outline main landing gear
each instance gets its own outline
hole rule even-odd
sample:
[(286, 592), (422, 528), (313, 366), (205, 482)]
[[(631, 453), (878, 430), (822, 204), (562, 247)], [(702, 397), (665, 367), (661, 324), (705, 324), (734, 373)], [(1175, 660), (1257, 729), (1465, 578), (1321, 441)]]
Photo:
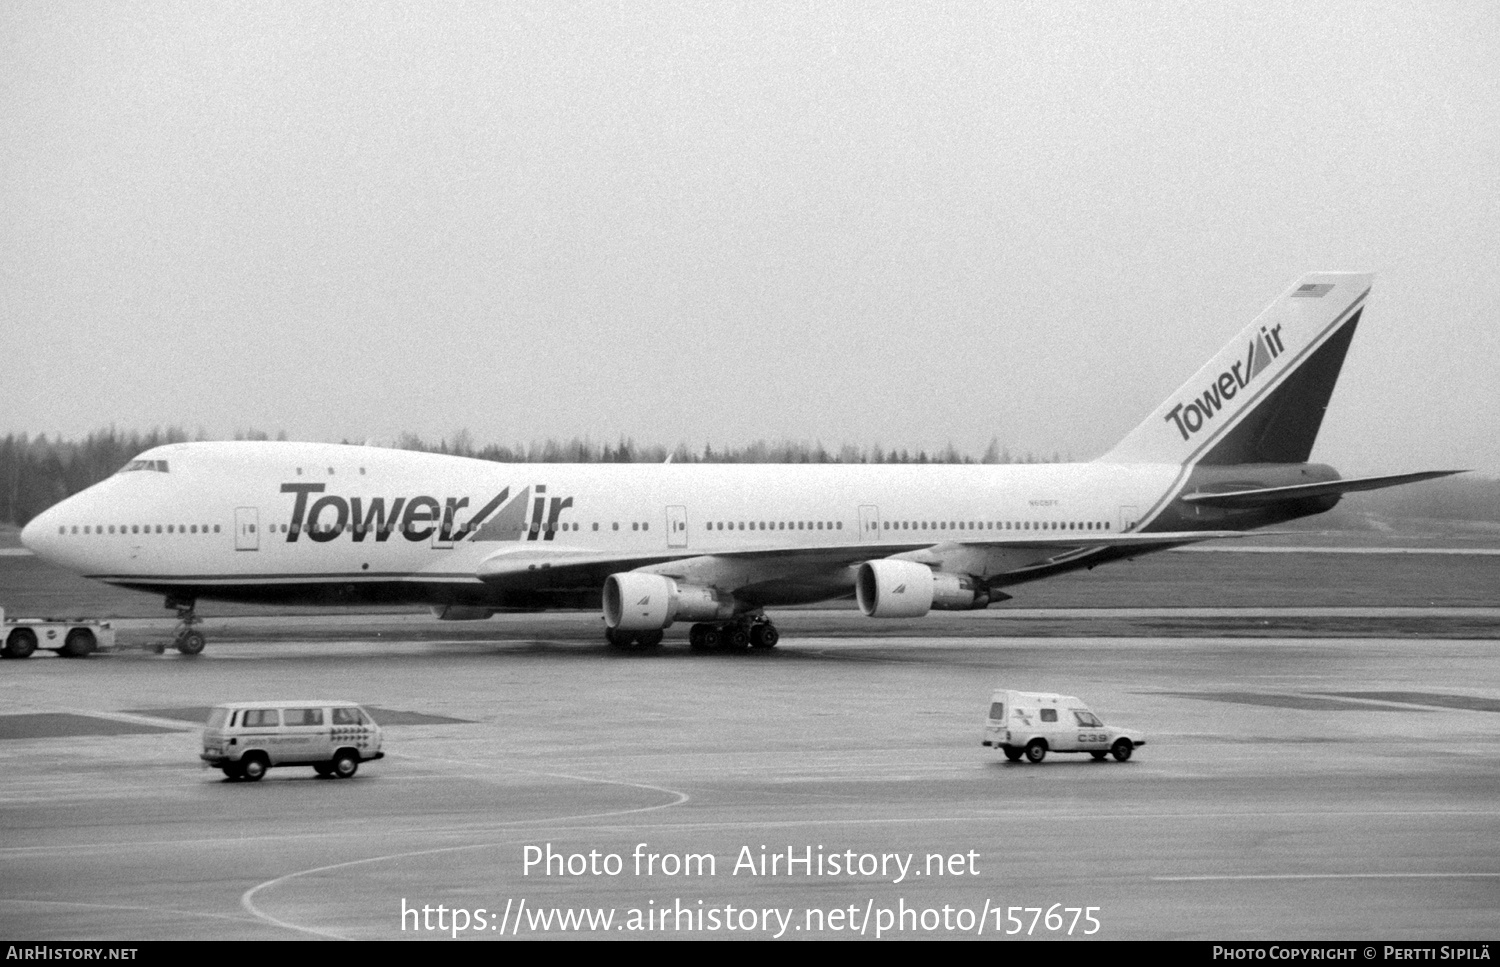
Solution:
[(611, 647), (624, 650), (637, 649), (641, 650), (655, 648), (661, 644), (665, 636), (662, 630), (638, 632), (634, 632), (618, 629), (607, 628), (604, 636)]
[[(206, 643), (206, 637), (194, 627), (202, 623), (202, 619), (195, 614), (195, 600), (187, 600), (168, 598), (164, 607), (173, 608), (177, 611), (178, 623), (174, 630), (172, 645), (184, 656), (196, 656), (204, 650)], [(157, 654), (162, 654), (167, 646), (158, 644), (155, 649)]]
[(756, 615), (721, 624), (702, 623), (693, 625), (689, 634), (690, 647), (695, 651), (721, 650), (728, 651), (741, 651), (748, 647), (760, 650), (775, 648), (781, 636), (770, 620), (763, 615)]
[[(692, 625), (689, 634), (689, 643), (692, 651), (741, 651), (747, 648), (762, 650), (775, 648), (781, 636), (770, 620), (763, 615), (741, 617), (727, 623), (700, 623)], [(646, 650), (661, 646), (665, 636), (662, 630), (639, 632), (616, 629), (605, 629), (605, 638), (612, 648), (623, 650)]]

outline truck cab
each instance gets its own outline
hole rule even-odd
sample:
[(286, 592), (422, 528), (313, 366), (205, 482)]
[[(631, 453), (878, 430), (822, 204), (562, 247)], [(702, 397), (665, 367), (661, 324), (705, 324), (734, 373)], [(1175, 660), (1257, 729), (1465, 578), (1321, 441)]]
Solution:
[(1060, 694), (998, 689), (992, 694), (982, 745), (1002, 750), (1009, 762), (1017, 762), (1024, 756), (1031, 763), (1041, 763), (1049, 752), (1088, 753), (1097, 761), (1111, 755), (1120, 763), (1130, 759), (1135, 749), (1145, 744), (1145, 739), (1137, 731), (1107, 726), (1080, 698)]

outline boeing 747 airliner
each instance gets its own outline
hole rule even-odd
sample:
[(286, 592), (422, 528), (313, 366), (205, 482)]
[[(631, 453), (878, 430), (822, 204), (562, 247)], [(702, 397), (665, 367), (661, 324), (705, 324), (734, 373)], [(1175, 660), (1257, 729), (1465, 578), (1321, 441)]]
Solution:
[(849, 596), (871, 618), (915, 618), (935, 609), (978, 609), (1007, 598), (1005, 588), (1060, 573), (1324, 512), (1345, 494), (1442, 476), (1451, 470), (1343, 480), (1333, 468), (1307, 461), (1372, 282), (1368, 274), (1316, 273), (1289, 289), (1109, 453), (1092, 463), (1052, 465), (513, 465), (379, 448), (290, 442), (175, 443), (142, 453), (112, 477), (48, 509), (24, 528), (23, 543), (45, 559), (114, 585), (162, 595), (186, 620), (178, 648), (194, 653), (204, 642), (191, 628), (197, 599), (299, 604), (406, 603), (429, 605), (440, 619), (479, 619), (502, 611), (603, 606), (607, 641), (618, 647), (655, 647), (675, 622), (691, 622), (692, 647), (774, 647), (779, 635), (764, 609)]

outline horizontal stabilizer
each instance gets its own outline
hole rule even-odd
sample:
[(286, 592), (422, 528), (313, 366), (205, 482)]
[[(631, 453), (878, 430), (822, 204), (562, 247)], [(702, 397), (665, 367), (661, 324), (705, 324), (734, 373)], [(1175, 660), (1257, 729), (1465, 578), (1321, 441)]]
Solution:
[(1345, 479), (1316, 483), (1215, 493), (1205, 492), (1184, 495), (1179, 499), (1186, 503), (1231, 509), (1265, 506), (1285, 501), (1340, 495), (1351, 492), (1375, 490), (1467, 472), (1459, 469)]

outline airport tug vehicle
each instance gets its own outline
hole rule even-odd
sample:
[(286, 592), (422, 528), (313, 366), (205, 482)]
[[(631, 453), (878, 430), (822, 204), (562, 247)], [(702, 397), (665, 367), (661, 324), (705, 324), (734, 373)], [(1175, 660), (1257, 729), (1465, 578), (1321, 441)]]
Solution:
[(992, 694), (982, 745), (1002, 750), (1009, 762), (1017, 762), (1024, 756), (1030, 763), (1041, 763), (1049, 752), (1089, 753), (1096, 761), (1111, 755), (1120, 763), (1130, 759), (1135, 749), (1147, 743), (1138, 731), (1106, 726), (1078, 697), (1044, 693), (999, 689)]
[(321, 778), (353, 778), (362, 762), (383, 758), (381, 730), (367, 711), (353, 702), (317, 700), (250, 702), (221, 704), (211, 709), (203, 734), (203, 750), (200, 757), (206, 767), (218, 768), (231, 780), (259, 781), (271, 767), (311, 766)]
[(6, 618), (4, 608), (0, 608), (0, 654), (7, 659), (22, 659), (30, 657), (38, 648), (54, 650), (64, 657), (85, 657), (99, 650), (111, 650), (115, 645), (115, 631), (111, 622), (84, 618)]

